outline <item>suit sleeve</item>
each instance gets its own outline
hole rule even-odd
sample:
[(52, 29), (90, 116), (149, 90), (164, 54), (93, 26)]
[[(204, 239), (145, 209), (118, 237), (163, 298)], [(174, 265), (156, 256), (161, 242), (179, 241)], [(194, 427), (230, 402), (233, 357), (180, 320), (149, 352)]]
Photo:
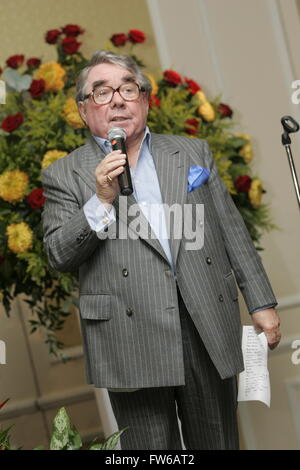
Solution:
[(64, 165), (58, 165), (54, 163), (46, 169), (42, 171), (42, 178), (46, 202), (42, 217), (44, 234), (44, 245), (47, 253), (50, 266), (57, 271), (66, 272), (76, 271), (81, 264), (89, 258), (100, 242), (95, 232), (91, 229), (84, 212), (80, 199), (80, 192), (76, 180), (76, 175)]
[(211, 171), (208, 182), (217, 214), (226, 251), (238, 285), (244, 298), (249, 311), (250, 312), (265, 305), (278, 305), (266, 273), (259, 256), (244, 222), (229, 193), (223, 181), (219, 176), (218, 171), (207, 142), (203, 141), (204, 149), (204, 157), (207, 165)]

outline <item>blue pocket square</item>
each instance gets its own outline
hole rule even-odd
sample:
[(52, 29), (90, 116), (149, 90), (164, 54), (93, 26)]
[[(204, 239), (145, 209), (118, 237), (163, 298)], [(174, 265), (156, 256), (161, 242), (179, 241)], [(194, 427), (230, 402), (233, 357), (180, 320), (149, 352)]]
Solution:
[(188, 192), (190, 192), (204, 184), (208, 179), (210, 174), (210, 170), (208, 168), (204, 168), (200, 166), (191, 166), (189, 170), (188, 179)]

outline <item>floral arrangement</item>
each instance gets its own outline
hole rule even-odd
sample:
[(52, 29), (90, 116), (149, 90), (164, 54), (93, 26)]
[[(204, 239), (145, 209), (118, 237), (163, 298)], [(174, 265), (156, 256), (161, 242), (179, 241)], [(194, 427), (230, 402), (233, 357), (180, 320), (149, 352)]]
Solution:
[[(75, 296), (77, 285), (76, 278), (70, 274), (57, 273), (50, 268), (43, 248), (42, 237), (41, 214), (45, 200), (41, 183), (41, 170), (85, 142), (88, 132), (80, 118), (74, 98), (75, 78), (88, 61), (79, 50), (81, 44), (78, 39), (85, 31), (77, 25), (68, 24), (62, 28), (48, 31), (45, 36), (46, 43), (56, 46), (58, 58), (56, 62), (43, 63), (36, 57), (25, 59), (24, 55), (15, 55), (8, 58), (0, 76), (6, 83), (7, 93), (5, 105), (0, 105), (0, 297), (8, 315), (12, 299), (22, 292), (33, 313), (31, 321), (32, 332), (41, 327), (45, 328), (50, 352), (55, 353), (64, 346), (56, 339), (55, 332), (63, 327), (65, 318), (69, 313), (71, 303), (76, 303)], [(268, 208), (262, 203), (263, 185), (258, 177), (252, 175), (250, 166), (253, 156), (250, 138), (246, 135), (231, 133), (233, 110), (218, 99), (209, 100), (200, 85), (190, 78), (184, 77), (172, 70), (165, 70), (158, 81), (148, 74), (153, 90), (151, 98), (148, 125), (152, 131), (203, 138), (207, 140), (212, 150), (221, 175), (243, 217), (253, 239), (259, 249), (259, 242), (262, 232), (274, 227), (269, 221)], [(127, 33), (112, 34), (109, 46), (111, 50), (129, 54), (141, 65), (140, 61), (133, 54), (133, 48), (147, 39), (142, 31), (132, 29)]]

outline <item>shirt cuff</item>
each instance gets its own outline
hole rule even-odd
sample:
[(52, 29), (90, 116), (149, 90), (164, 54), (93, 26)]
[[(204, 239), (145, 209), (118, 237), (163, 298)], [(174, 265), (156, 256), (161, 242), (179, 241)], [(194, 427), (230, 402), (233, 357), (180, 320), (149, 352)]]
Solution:
[(115, 209), (112, 205), (110, 209), (111, 210), (107, 210), (105, 206), (99, 199), (96, 194), (87, 201), (83, 207), (84, 212), (91, 229), (97, 233), (102, 233), (111, 224), (116, 221)]
[(256, 312), (270, 308), (274, 308), (277, 304), (278, 303), (272, 303), (274, 304), (269, 304), (255, 309), (250, 312), (250, 314), (252, 314)]

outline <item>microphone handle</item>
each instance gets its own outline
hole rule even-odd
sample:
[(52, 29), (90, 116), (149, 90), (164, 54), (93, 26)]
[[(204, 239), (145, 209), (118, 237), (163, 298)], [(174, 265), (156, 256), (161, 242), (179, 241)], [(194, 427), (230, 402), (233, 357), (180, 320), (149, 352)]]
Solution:
[(131, 195), (133, 192), (133, 188), (131, 176), (130, 169), (128, 162), (127, 152), (126, 149), (125, 140), (123, 139), (116, 139), (116, 138), (111, 141), (113, 151), (114, 150), (121, 150), (124, 155), (125, 153), (126, 157), (126, 162), (124, 165), (124, 172), (119, 175), (118, 178), (120, 189), (122, 195), (127, 196)]

